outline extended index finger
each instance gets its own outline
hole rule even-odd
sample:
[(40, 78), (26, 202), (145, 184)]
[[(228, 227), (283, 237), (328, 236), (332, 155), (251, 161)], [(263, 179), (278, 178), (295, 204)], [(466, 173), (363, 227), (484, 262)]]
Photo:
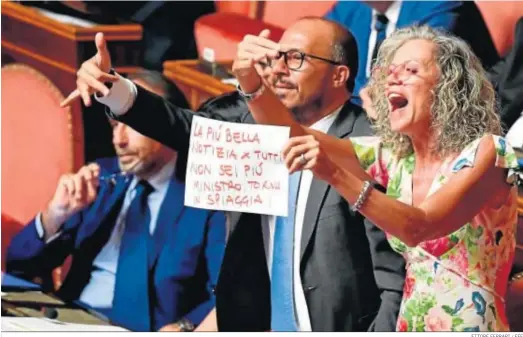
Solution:
[(69, 96), (60, 103), (60, 107), (64, 107), (68, 106), (74, 101), (80, 97), (80, 91), (77, 89), (74, 90), (74, 91), (69, 94)]

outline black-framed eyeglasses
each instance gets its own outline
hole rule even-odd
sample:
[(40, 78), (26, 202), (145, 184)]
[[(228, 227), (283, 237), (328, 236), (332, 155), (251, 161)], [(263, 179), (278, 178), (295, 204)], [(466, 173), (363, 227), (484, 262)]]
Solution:
[(291, 70), (298, 70), (302, 67), (305, 57), (308, 57), (324, 61), (334, 65), (340, 65), (341, 63), (336, 61), (310, 54), (305, 53), (294, 49), (284, 51), (279, 51), (278, 57), (271, 59), (270, 57), (266, 61), (268, 62), (259, 62), (263, 65), (271, 67), (273, 66), (273, 62), (280, 59), (283, 55), (286, 66)]

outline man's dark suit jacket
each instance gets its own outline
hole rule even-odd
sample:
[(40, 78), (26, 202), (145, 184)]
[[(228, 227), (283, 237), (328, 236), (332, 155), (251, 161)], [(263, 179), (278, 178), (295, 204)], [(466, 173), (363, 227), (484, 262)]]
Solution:
[[(357, 331), (361, 330), (394, 331), (402, 295), (405, 263), (403, 258), (391, 250), (384, 233), (360, 215), (352, 212), (347, 202), (333, 189), (321, 181), (313, 179), (307, 204), (302, 236), (301, 266), (300, 271), (313, 331)], [(231, 227), (216, 291), (218, 325), (220, 331), (270, 331), (270, 284), (261, 229), (260, 215), (245, 213), (233, 213), (230, 218)], [(235, 92), (209, 101), (201, 111), (195, 113), (172, 105), (138, 87), (138, 95), (132, 108), (118, 119), (138, 131), (163, 143), (180, 152), (188, 152), (191, 124), (194, 115), (225, 121), (243, 123), (255, 123), (245, 103)], [(328, 133), (341, 138), (368, 135), (371, 131), (364, 112), (358, 107), (347, 102)], [(151, 109), (155, 114), (142, 114)]]
[[(223, 213), (183, 206), (184, 185), (178, 182), (173, 174), (159, 212), (157, 224), (153, 237), (155, 243), (153, 268), (142, 273), (140, 267), (147, 269), (147, 266), (137, 266), (136, 273), (127, 276), (139, 284), (144, 284), (143, 292), (149, 292), (150, 325), (146, 327), (136, 322), (143, 322), (143, 317), (135, 318), (141, 312), (134, 310), (133, 302), (134, 294), (128, 294), (129, 305), (125, 321), (114, 322), (129, 329), (141, 331), (157, 330), (184, 317), (199, 325), (215, 305), (215, 298), (212, 291), (217, 281), (225, 244), (225, 219)], [(118, 175), (113, 182), (101, 183), (96, 200), (88, 207), (64, 223), (61, 235), (55, 240), (47, 244), (38, 236), (34, 220), (13, 238), (7, 253), (7, 271), (13, 274), (27, 279), (48, 274), (55, 268), (63, 263), (64, 259), (71, 254), (73, 258), (71, 268), (58, 292), (61, 297), (67, 300), (77, 300), (89, 281), (94, 260), (109, 238), (108, 231), (112, 231), (131, 180)], [(100, 160), (101, 176), (107, 176), (119, 171), (116, 157), (108, 160)], [(107, 317), (112, 320), (110, 312)]]
[(523, 17), (516, 23), (514, 43), (511, 50), (506, 57), (489, 70), (488, 73), (490, 79), (496, 87), (501, 107), (501, 119), (507, 131), (517, 120), (523, 111)]

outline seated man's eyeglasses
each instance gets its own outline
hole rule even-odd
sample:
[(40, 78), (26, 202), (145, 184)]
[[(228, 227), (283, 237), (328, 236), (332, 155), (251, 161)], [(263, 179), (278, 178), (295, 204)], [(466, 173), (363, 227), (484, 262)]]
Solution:
[(291, 49), (287, 51), (279, 51), (279, 56), (273, 59), (268, 58), (265, 62), (261, 61), (259, 62), (262, 66), (266, 66), (273, 67), (273, 61), (279, 60), (283, 55), (286, 66), (291, 70), (298, 70), (302, 67), (305, 57), (307, 57), (324, 61), (334, 65), (340, 65), (340, 63), (333, 60), (328, 59), (314, 55), (305, 53), (298, 50)]

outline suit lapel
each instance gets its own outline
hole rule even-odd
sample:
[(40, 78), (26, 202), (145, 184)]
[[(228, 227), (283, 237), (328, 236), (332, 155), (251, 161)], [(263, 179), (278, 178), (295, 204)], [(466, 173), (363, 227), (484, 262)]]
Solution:
[[(304, 254), (307, 248), (318, 223), (319, 215), (330, 187), (326, 182), (313, 178), (310, 189), (305, 211), (301, 240), (300, 259), (303, 260)], [(342, 109), (332, 125), (328, 130), (328, 134), (340, 138), (346, 138), (352, 131), (357, 117), (356, 114), (357, 109), (352, 103), (347, 102)]]
[(247, 114), (245, 118), (242, 122), (242, 123), (249, 124), (257, 124), (253, 117), (251, 113), (250, 113), (248, 114)]
[[(85, 225), (81, 227), (80, 231), (78, 234), (76, 244), (77, 246), (85, 240), (93, 236), (94, 234), (107, 219), (108, 215), (110, 214), (117, 202), (123, 198), (128, 187), (132, 179), (129, 177), (120, 176), (109, 180), (101, 182), (99, 193), (99, 196), (92, 207), (93, 211), (89, 212), (84, 220)], [(115, 218), (113, 222), (116, 222), (116, 216)]]
[(171, 226), (177, 226), (183, 211), (184, 203), (184, 197), (185, 185), (177, 180), (174, 175), (173, 175), (158, 214), (156, 228), (149, 245), (148, 262), (150, 268), (152, 268), (161, 250), (168, 235), (167, 234)]

